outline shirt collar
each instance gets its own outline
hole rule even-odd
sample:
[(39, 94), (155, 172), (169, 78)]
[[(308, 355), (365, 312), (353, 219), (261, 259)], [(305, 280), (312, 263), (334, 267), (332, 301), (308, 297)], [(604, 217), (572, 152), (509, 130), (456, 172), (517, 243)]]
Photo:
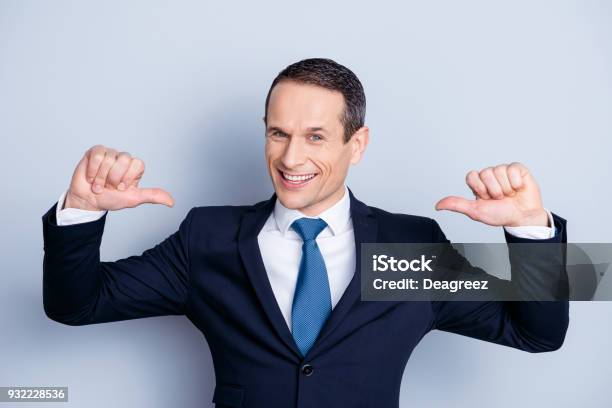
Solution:
[(350, 199), (348, 189), (345, 184), (344, 189), (344, 193), (342, 197), (338, 202), (315, 217), (310, 217), (295, 209), (286, 208), (277, 198), (274, 206), (273, 215), (279, 230), (283, 235), (286, 235), (292, 223), (296, 220), (303, 217), (312, 218), (321, 218), (326, 222), (333, 235), (337, 235), (344, 231), (350, 219)]

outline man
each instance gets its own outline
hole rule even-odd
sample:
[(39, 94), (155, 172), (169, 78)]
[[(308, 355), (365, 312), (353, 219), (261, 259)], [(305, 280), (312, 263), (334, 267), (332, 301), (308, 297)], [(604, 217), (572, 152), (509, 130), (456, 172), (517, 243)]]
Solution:
[[(420, 242), (449, 243), (436, 222), (428, 218), (387, 212), (361, 203), (344, 183), (349, 167), (360, 161), (368, 143), (368, 128), (364, 126), (365, 96), (359, 80), (349, 69), (328, 59), (307, 59), (288, 66), (273, 81), (265, 103), (266, 161), (275, 192), (271, 198), (254, 205), (197, 207), (190, 210), (177, 232), (143, 254), (111, 262), (100, 262), (99, 249), (107, 212), (151, 202), (173, 206), (172, 196), (162, 189), (144, 189), (138, 185), (144, 171), (143, 161), (99, 144), (89, 149), (78, 163), (69, 188), (43, 217), (45, 247), (44, 270), (44, 308), (49, 318), (73, 326), (161, 315), (185, 314), (206, 336), (213, 358), (217, 382), (213, 402), (225, 407), (398, 407), (401, 377), (407, 360), (420, 339), (432, 329), (445, 330), (537, 353), (560, 348), (568, 325), (568, 302), (365, 302), (360, 300), (360, 278), (356, 268), (361, 242)], [(467, 181), (477, 200), (447, 197), (439, 201), (435, 208), (457, 211), (488, 225), (504, 226), (507, 242), (566, 242), (565, 220), (544, 209), (537, 184), (526, 167), (517, 162), (467, 173)]]

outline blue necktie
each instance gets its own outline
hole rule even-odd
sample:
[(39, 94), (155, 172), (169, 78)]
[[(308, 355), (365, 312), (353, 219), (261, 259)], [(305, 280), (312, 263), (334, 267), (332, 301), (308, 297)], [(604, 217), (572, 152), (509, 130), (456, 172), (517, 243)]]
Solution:
[(298, 278), (292, 305), (292, 333), (297, 345), (304, 357), (310, 349), (331, 312), (331, 297), (326, 267), (321, 253), (315, 240), (317, 236), (326, 226), (326, 222), (319, 218), (300, 218), (292, 223), (292, 227), (301, 237), (303, 241), (301, 259)]

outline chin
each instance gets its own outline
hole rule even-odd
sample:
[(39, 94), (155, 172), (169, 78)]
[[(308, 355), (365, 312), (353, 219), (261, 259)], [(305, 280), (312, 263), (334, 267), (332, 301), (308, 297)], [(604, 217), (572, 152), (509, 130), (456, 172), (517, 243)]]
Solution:
[(277, 189), (277, 197), (283, 206), (290, 209), (297, 209), (304, 208), (307, 204), (307, 200), (302, 197), (297, 196), (302, 194), (297, 194), (289, 192), (279, 191)]

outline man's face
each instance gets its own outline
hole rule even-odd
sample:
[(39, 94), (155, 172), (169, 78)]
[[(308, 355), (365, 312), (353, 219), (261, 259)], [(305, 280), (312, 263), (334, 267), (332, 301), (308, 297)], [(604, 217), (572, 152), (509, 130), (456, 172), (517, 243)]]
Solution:
[(356, 132), (348, 143), (344, 144), (344, 128), (340, 120), (345, 106), (343, 95), (339, 92), (308, 84), (301, 84), (291, 81), (281, 81), (272, 90), (268, 104), (265, 151), (267, 164), (277, 197), (284, 206), (302, 211), (306, 215), (314, 216), (328, 208), (340, 199), (344, 191), (344, 183), (350, 164), (358, 163), (367, 144), (368, 134), (367, 128), (363, 127)]

